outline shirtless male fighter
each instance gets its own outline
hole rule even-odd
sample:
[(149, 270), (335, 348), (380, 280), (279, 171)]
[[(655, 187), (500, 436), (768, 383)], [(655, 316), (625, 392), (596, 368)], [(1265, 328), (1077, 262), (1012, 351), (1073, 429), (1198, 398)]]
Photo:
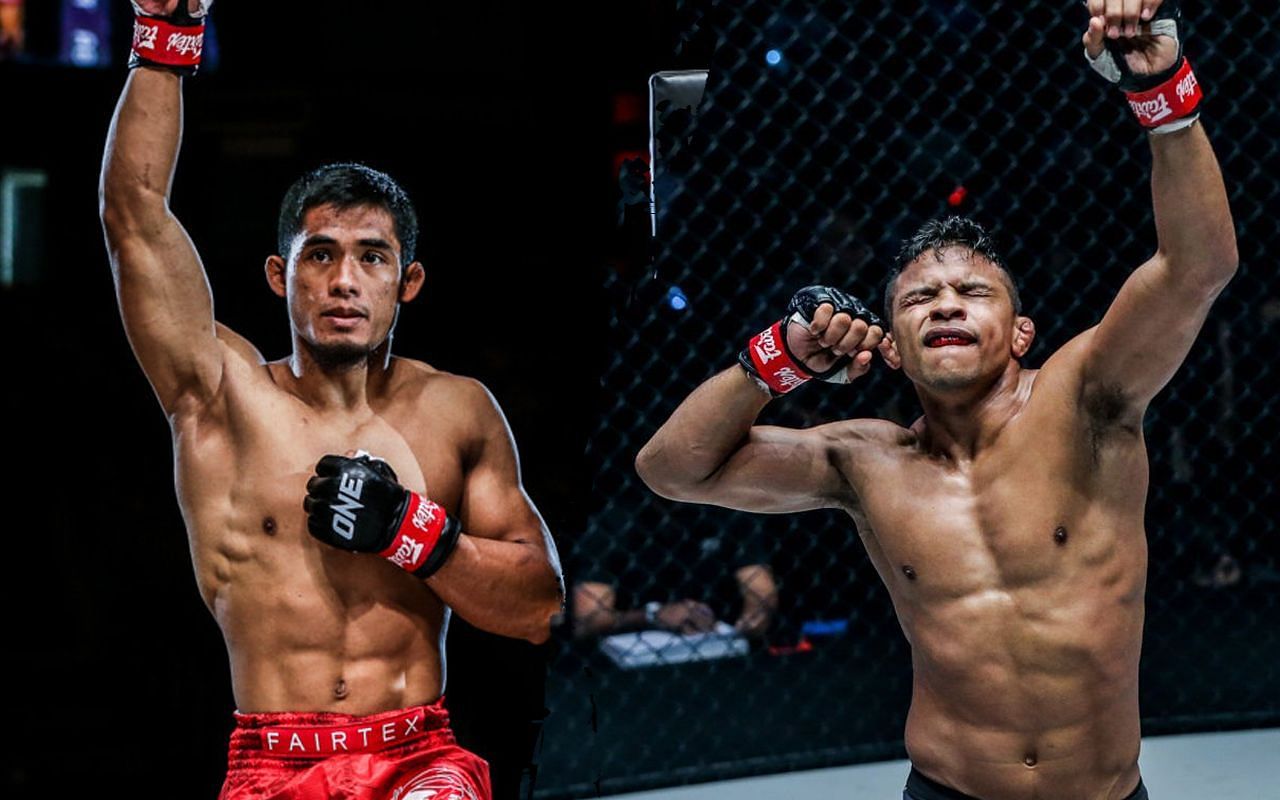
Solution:
[(130, 342), (171, 424), (175, 451), (178, 497), (188, 530), (199, 590), (222, 630), (229, 654), (237, 713), (223, 798), (425, 798), (473, 800), (490, 796), (488, 766), (455, 744), (441, 700), (445, 682), (443, 643), (451, 608), (485, 631), (541, 643), (549, 637), (550, 619), (562, 608), (563, 588), (555, 551), (540, 516), (522, 489), (513, 441), (497, 404), (480, 384), (389, 353), (400, 303), (414, 299), (424, 282), (424, 267), (414, 259), (418, 220), (406, 195), (388, 176), (360, 165), (330, 165), (302, 177), (285, 196), (279, 222), (279, 254), (266, 258), (266, 282), (287, 303), (293, 342), (290, 356), (268, 363), (249, 342), (217, 322), (200, 258), (167, 205), (182, 127), (182, 75), (197, 68), (207, 0), (137, 0), (132, 69), (109, 132), (101, 181), (101, 212), (123, 321)]
[[(1177, 10), (1169, 0), (1089, 0), (1085, 51), (1097, 70), (1121, 85), (1149, 135), (1158, 251), (1129, 277), (1099, 324), (1068, 342), (1035, 371), (1021, 367), (1036, 330), (1021, 310), (1012, 279), (982, 230), (966, 219), (929, 223), (906, 244), (886, 289), (883, 325), (858, 301), (837, 290), (813, 286), (796, 294), (786, 318), (751, 340), (737, 365), (710, 379), (687, 398), (639, 454), (636, 468), (651, 489), (669, 498), (772, 513), (839, 507), (852, 516), (911, 646), (914, 677), (904, 742), (913, 764), (905, 799), (1113, 800), (1147, 797), (1140, 778), (1138, 682), (1147, 552), (1143, 523), (1148, 470), (1142, 423), (1146, 406), (1172, 376), (1193, 344), (1211, 305), (1236, 270), (1237, 252), (1223, 180), (1196, 111), (1200, 93), (1176, 42)], [(815, 377), (843, 383), (867, 373), (875, 350), (914, 383), (924, 415), (907, 428), (879, 419), (846, 420), (802, 431), (752, 424), (767, 401)]]

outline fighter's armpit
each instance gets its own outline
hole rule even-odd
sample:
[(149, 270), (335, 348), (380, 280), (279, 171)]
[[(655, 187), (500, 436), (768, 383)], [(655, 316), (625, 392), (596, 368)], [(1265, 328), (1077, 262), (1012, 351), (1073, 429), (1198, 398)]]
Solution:
[(247, 339), (220, 322), (215, 322), (215, 332), (218, 339), (231, 353), (252, 365), (260, 365), (265, 363), (265, 359), (257, 348)]
[(1050, 357), (1036, 375), (1035, 390), (1038, 394), (1049, 393), (1074, 408), (1092, 432), (1111, 431), (1139, 433), (1146, 404), (1119, 383), (1100, 379), (1090, 373), (1089, 364), (1098, 328), (1094, 326), (1074, 337)]
[(910, 429), (887, 420), (877, 419), (852, 419), (825, 426), (830, 444), (828, 454), (832, 464), (843, 476), (849, 490), (840, 497), (842, 507), (852, 511), (861, 507), (856, 488), (865, 482), (873, 479), (877, 470), (883, 467), (887, 459), (893, 459), (906, 448), (914, 448), (918, 441), (916, 434)]

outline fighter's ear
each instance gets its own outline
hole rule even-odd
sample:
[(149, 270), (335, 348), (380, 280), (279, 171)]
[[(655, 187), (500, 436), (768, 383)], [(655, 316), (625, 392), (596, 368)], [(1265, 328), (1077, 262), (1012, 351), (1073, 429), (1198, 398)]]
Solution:
[(266, 260), (264, 267), (268, 284), (273, 292), (282, 298), (287, 297), (287, 286), (286, 277), (287, 265), (284, 259), (277, 255), (271, 255)]
[(420, 262), (416, 261), (406, 266), (400, 282), (399, 302), (408, 302), (418, 295), (424, 283), (425, 277), (425, 270)]
[(886, 332), (883, 338), (877, 347), (883, 359), (890, 368), (897, 370), (901, 368), (901, 359), (891, 332)]
[(1034, 340), (1036, 333), (1035, 325), (1029, 317), (1019, 315), (1015, 320), (1014, 333), (1011, 348), (1014, 359), (1020, 359), (1028, 352)]

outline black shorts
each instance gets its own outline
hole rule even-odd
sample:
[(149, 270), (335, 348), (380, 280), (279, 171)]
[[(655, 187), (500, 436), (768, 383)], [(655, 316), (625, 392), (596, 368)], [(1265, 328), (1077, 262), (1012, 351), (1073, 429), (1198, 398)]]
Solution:
[[(903, 793), (903, 800), (980, 800), (939, 783), (927, 777), (912, 767), (906, 783), (906, 787)], [(1134, 791), (1123, 800), (1148, 800), (1148, 794), (1141, 779)]]

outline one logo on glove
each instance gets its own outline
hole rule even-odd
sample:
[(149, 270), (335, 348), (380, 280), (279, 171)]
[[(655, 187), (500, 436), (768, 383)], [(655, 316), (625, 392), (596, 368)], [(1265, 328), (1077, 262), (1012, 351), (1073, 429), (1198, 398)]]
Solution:
[(774, 336), (774, 329), (770, 328), (760, 334), (754, 346), (757, 354), (761, 362), (765, 364), (783, 355)]
[(411, 570), (417, 566), (424, 548), (424, 543), (402, 534), (397, 550), (388, 558), (391, 562), (402, 568)]
[(332, 506), (333, 511), (332, 526), (333, 531), (345, 539), (352, 540), (354, 536), (355, 513), (363, 508), (363, 504), (358, 501), (361, 495), (363, 486), (363, 480), (359, 478), (344, 476), (340, 479), (339, 488), (339, 503)]

